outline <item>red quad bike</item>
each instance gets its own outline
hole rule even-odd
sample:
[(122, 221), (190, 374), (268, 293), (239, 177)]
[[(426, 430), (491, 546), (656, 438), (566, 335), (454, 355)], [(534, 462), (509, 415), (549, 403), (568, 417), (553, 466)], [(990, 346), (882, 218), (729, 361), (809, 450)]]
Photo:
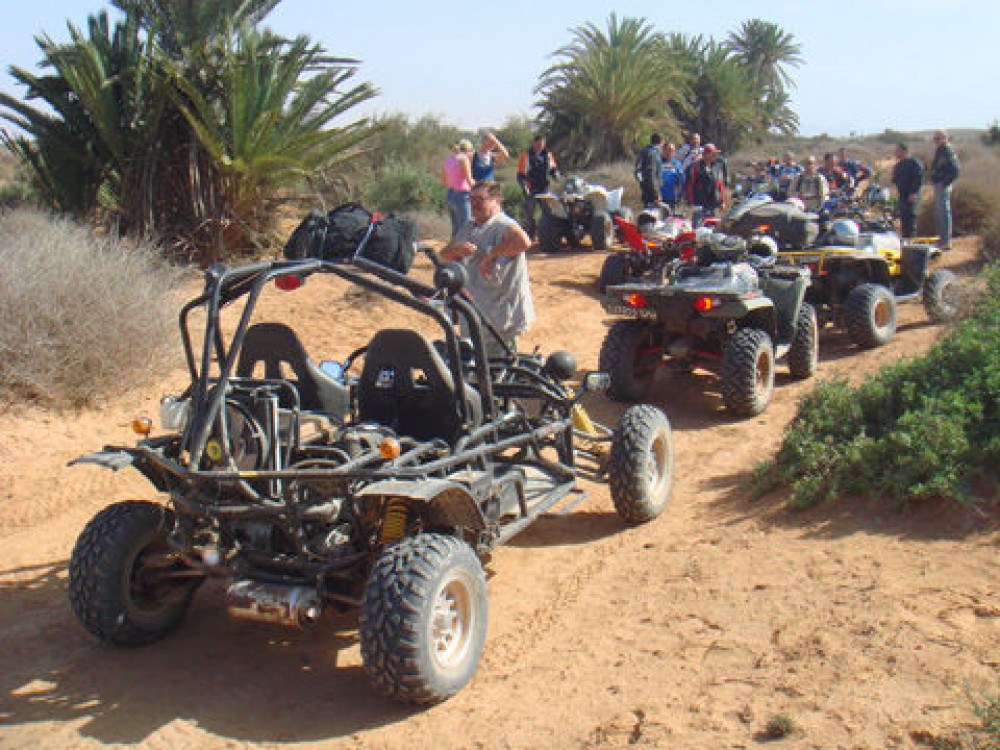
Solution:
[[(180, 624), (204, 580), (222, 580), (229, 612), (236, 617), (306, 627), (330, 610), (355, 612), (364, 668), (375, 691), (405, 703), (430, 704), (450, 698), (471, 680), (483, 653), (488, 617), (487, 586), (481, 559), (546, 513), (566, 511), (582, 497), (579, 476), (608, 480), (614, 508), (626, 524), (646, 523), (664, 511), (672, 486), (674, 450), (670, 426), (662, 411), (647, 405), (629, 408), (614, 430), (591, 423), (580, 405), (581, 395), (606, 388), (607, 376), (588, 372), (574, 388), (575, 361), (567, 351), (545, 357), (510, 352), (499, 358), (486, 358), (485, 339), (494, 333), (464, 293), (464, 267), (442, 264), (429, 285), (358, 255), (340, 261), (309, 257), (232, 268), (223, 264), (206, 271), (203, 291), (183, 307), (179, 323), (191, 382), (180, 394), (162, 401), (162, 431), (154, 435), (148, 419), (135, 425), (142, 436), (135, 445), (113, 445), (75, 460), (116, 470), (131, 466), (146, 477), (160, 499), (115, 503), (98, 513), (82, 531), (69, 564), (69, 596), (73, 611), (86, 630), (109, 645), (134, 646), (160, 640)], [(260, 299), (276, 287), (290, 291), (317, 277), (353, 284), (417, 314), (437, 338), (412, 328), (385, 328), (341, 362), (314, 363), (291, 327), (270, 321), (251, 324)], [(472, 339), (460, 338), (456, 321), (463, 321)]]
[(613, 253), (605, 259), (598, 280), (599, 293), (603, 294), (609, 287), (645, 277), (658, 275), (675, 259), (689, 260), (694, 256), (696, 236), (688, 219), (668, 215), (662, 218), (656, 210), (645, 209), (639, 213), (635, 224), (621, 217), (614, 217), (617, 230), (626, 247), (624, 251)]

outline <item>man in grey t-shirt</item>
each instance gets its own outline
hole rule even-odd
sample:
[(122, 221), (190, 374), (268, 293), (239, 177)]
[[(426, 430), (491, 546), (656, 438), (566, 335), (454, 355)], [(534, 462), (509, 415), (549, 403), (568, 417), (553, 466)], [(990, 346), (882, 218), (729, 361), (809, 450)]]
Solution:
[[(465, 265), (468, 278), (467, 288), (476, 304), (512, 350), (517, 352), (517, 337), (529, 329), (535, 318), (525, 253), (531, 241), (519, 224), (502, 211), (502, 185), (487, 181), (476, 184), (471, 193), (472, 220), (465, 223), (441, 252), (444, 261), (460, 261)], [(489, 356), (503, 355), (503, 348), (487, 331), (485, 345)]]

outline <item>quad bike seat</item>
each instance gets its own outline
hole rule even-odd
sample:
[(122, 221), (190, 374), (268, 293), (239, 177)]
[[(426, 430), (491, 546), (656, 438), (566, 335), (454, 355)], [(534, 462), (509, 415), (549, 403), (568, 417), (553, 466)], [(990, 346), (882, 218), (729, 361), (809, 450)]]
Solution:
[[(289, 369), (295, 378), (287, 378), (298, 391), (300, 408), (305, 411), (322, 412), (343, 423), (349, 410), (350, 399), (347, 385), (326, 374), (311, 360), (294, 331), (284, 324), (276, 323), (263, 323), (252, 326), (247, 330), (236, 367), (236, 376), (242, 378), (253, 378), (255, 369), (262, 362), (264, 366), (263, 378), (270, 380), (286, 379)], [(288, 408), (293, 405), (288, 401), (288, 394), (283, 394), (282, 406)]]
[(423, 440), (440, 438), (453, 443), (460, 435), (462, 423), (458, 397), (460, 387), (464, 390), (463, 396), (468, 404), (473, 427), (478, 426), (482, 418), (482, 403), (479, 393), (467, 383), (456, 384), (448, 367), (430, 340), (422, 334), (412, 329), (387, 329), (377, 332), (369, 343), (358, 387), (359, 420), (391, 426), (397, 433)]

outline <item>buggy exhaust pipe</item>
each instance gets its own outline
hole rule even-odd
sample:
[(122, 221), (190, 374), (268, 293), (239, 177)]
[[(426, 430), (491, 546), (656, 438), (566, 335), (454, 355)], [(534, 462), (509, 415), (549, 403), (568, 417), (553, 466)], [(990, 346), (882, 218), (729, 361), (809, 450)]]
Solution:
[(291, 586), (247, 580), (239, 580), (231, 584), (227, 589), (227, 609), (230, 615), (239, 619), (276, 623), (302, 628), (315, 625), (322, 613), (322, 605), (315, 590), (302, 586)]

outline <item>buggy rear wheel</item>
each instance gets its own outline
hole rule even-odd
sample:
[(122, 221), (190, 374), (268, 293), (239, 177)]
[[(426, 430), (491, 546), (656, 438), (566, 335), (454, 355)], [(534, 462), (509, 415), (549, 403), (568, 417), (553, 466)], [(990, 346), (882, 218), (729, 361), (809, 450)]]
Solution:
[(787, 357), (790, 374), (797, 379), (805, 379), (812, 376), (816, 371), (818, 363), (818, 325), (816, 312), (811, 304), (803, 302), (800, 308), (795, 329)]
[(203, 579), (174, 575), (190, 571), (168, 545), (167, 538), (173, 523), (173, 513), (168, 509), (151, 502), (123, 502), (111, 505), (100, 512), (87, 524), (77, 541), (71, 557), (69, 572), (69, 597), (73, 612), (87, 630), (104, 642), (129, 646), (146, 644), (164, 636), (176, 627), (188, 610), (195, 590)]
[(602, 344), (599, 357), (599, 369), (609, 375), (610, 382), (607, 393), (610, 398), (617, 401), (636, 402), (644, 400), (650, 392), (663, 353), (656, 340), (655, 329), (638, 321), (616, 321), (609, 330)]
[(627, 522), (633, 524), (645, 523), (661, 514), (669, 499), (672, 487), (674, 460), (674, 446), (671, 428), (668, 419), (660, 409), (644, 404), (630, 407), (622, 416), (613, 434), (609, 464), (609, 480), (611, 496), (617, 513)]
[(440, 702), (452, 696), (468, 683), (478, 666), (484, 647), (488, 615), (488, 603), (485, 577), (479, 561), (470, 547), (459, 539), (441, 534), (419, 534), (402, 540), (383, 551), (372, 570), (363, 599), (359, 628), (364, 667), (375, 690), (385, 696), (402, 702), (426, 705)]
[(727, 339), (723, 347), (720, 372), (722, 397), (726, 408), (738, 416), (749, 417), (758, 415), (767, 408), (773, 393), (774, 371), (774, 352), (770, 337), (765, 331), (752, 328), (742, 328)]
[(895, 299), (888, 288), (879, 284), (865, 283), (856, 287), (849, 293), (844, 306), (844, 323), (851, 340), (859, 346), (867, 348), (882, 346), (891, 340), (896, 330), (897, 315)]
[(944, 323), (953, 320), (958, 314), (961, 308), (962, 299), (960, 282), (953, 272), (946, 269), (938, 269), (927, 277), (923, 291), (923, 303), (928, 316), (934, 323)]

